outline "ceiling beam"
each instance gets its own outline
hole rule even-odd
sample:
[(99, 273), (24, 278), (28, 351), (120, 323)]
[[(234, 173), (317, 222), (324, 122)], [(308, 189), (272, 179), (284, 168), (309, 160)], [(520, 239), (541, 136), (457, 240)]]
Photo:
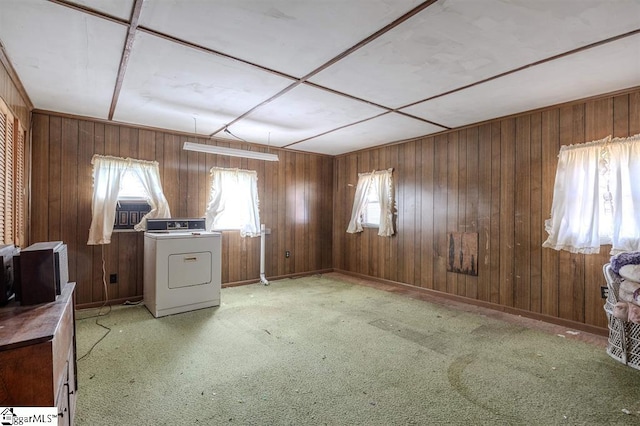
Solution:
[(522, 71), (529, 68), (549, 62), (600, 46), (626, 38), (640, 33), (640, 28), (634, 30), (605, 39), (592, 43), (539, 60), (501, 73), (445, 92), (420, 100), (412, 102), (396, 109), (399, 110), (406, 108), (464, 90), (512, 74)]
[(334, 57), (299, 79), (273, 96), (257, 105), (252, 108), (217, 130), (210, 134), (211, 138), (235, 123), (246, 117), (261, 107), (275, 100), (301, 84), (305, 83), (309, 79), (352, 53), (368, 44), (424, 10), (438, 0), (427, 0), (372, 34), (341, 53)]
[(132, 10), (131, 16), (128, 27), (127, 37), (125, 41), (114, 89), (108, 116), (108, 120), (112, 120), (119, 97), (133, 45), (135, 34), (137, 30), (143, 2), (145, 0), (135, 0)]
[[(322, 86), (308, 81), (312, 77), (383, 35), (435, 3), (438, 0), (427, 0), (377, 31), (318, 67), (302, 77), (295, 77), (198, 44), (193, 43), (153, 29), (138, 25), (142, 6), (143, 0), (136, 0), (129, 21), (124, 20), (87, 7), (64, 0), (49, 0), (50, 2), (76, 10), (93, 16), (128, 26), (128, 32), (123, 51), (107, 120), (112, 121), (124, 78), (128, 62), (136, 32), (140, 31), (167, 41), (210, 54), (230, 59), (281, 77), (292, 80), (291, 84), (282, 90), (209, 135), (211, 137), (222, 131), (227, 130), (228, 126), (234, 124), (259, 108), (275, 100), (301, 84), (304, 84), (380, 108), (387, 111), (383, 113), (340, 128), (360, 123), (390, 112), (398, 112), (409, 117), (444, 128), (448, 127), (419, 117), (399, 112), (398, 109), (382, 105)], [(303, 141), (293, 142), (292, 145)]]
[(49, 2), (72, 9), (80, 12), (85, 13), (98, 18), (107, 20), (116, 23), (124, 25), (128, 25), (130, 23), (128, 21), (118, 17), (102, 12), (96, 10), (88, 7), (65, 0), (48, 0)]
[[(429, 123), (451, 131), (451, 127), (438, 123), (401, 111), (402, 109), (435, 99), (473, 87), (526, 69), (584, 51), (631, 36), (635, 35), (640, 33), (640, 29), (636, 29), (631, 31), (586, 45), (549, 57), (519, 67), (466, 85), (417, 101), (411, 103), (397, 108), (390, 109), (390, 112), (395, 112), (402, 115)], [(297, 144), (314, 138), (320, 136), (376, 118), (384, 114), (376, 116), (340, 127), (323, 133), (284, 145), (282, 148), (289, 148)], [(317, 87), (322, 88), (322, 86), (312, 84)], [(349, 95), (344, 95), (350, 97)]]

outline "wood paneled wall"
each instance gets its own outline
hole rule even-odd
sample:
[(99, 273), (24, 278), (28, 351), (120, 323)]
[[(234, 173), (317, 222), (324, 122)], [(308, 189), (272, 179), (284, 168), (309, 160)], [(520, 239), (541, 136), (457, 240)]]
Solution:
[[(558, 152), (562, 145), (583, 143), (610, 135), (624, 137), (640, 133), (640, 90), (556, 107), (494, 121), (403, 144), (388, 146), (337, 157), (334, 166), (334, 221), (333, 264), (336, 269), (420, 287), (519, 310), (602, 328), (607, 326), (599, 287), (606, 285), (601, 268), (609, 259), (609, 246), (604, 246), (599, 255), (577, 255), (540, 247), (546, 238), (544, 222), (550, 215)], [(377, 229), (366, 229), (360, 234), (346, 234), (358, 173), (394, 167), (397, 234), (391, 238), (377, 237)], [(448, 232), (477, 232), (479, 236), (478, 277), (447, 272)]]
[[(286, 276), (334, 268), (361, 275), (429, 289), (548, 318), (557, 318), (600, 328), (607, 327), (599, 287), (605, 285), (600, 267), (609, 260), (608, 246), (598, 255), (578, 255), (541, 248), (546, 235), (543, 224), (550, 212), (558, 151), (562, 145), (586, 142), (609, 135), (624, 137), (640, 133), (640, 89), (510, 117), (409, 142), (332, 158), (280, 150), (280, 163), (228, 158), (181, 150), (182, 135), (43, 112), (33, 114), (30, 242), (63, 240), (70, 246), (70, 278), (76, 281), (79, 305), (103, 301), (102, 260), (104, 256), (106, 275), (118, 273), (118, 284), (107, 284), (110, 300), (142, 296), (142, 233), (117, 233), (107, 247), (85, 245), (91, 218), (91, 157), (97, 153), (159, 161), (164, 190), (174, 217), (202, 216), (209, 191), (208, 169), (213, 166), (246, 168), (258, 170), (262, 221), (273, 231), (267, 238), (267, 277)], [(358, 172), (394, 167), (397, 235), (390, 238), (377, 237), (375, 228), (356, 235), (346, 233)], [(234, 284), (258, 279), (260, 239), (242, 239), (236, 232), (226, 232), (223, 241), (223, 283)], [(477, 232), (479, 236), (478, 277), (447, 272), (447, 232)], [(0, 68), (0, 91), (11, 106), (28, 119), (28, 109), (4, 69)], [(227, 141), (216, 141), (223, 146), (241, 146)], [(292, 256), (286, 260), (284, 250), (291, 251)]]
[[(111, 244), (103, 246), (86, 246), (91, 219), (92, 175), (91, 159), (94, 153), (158, 161), (164, 190), (174, 217), (201, 217), (204, 213), (210, 188), (209, 169), (214, 166), (257, 170), (261, 220), (271, 231), (266, 240), (266, 277), (284, 276), (330, 269), (332, 265), (332, 219), (329, 213), (333, 202), (333, 161), (331, 157), (279, 150), (280, 162), (270, 162), (218, 156), (182, 150), (184, 135), (63, 116), (52, 113), (36, 112), (33, 116), (33, 154), (31, 242), (61, 240), (68, 244), (70, 279), (77, 282), (77, 304), (85, 304), (103, 301), (102, 265), (103, 249), (107, 282), (110, 274), (118, 274), (118, 284), (107, 284), (110, 300), (142, 296), (143, 234), (134, 232), (114, 233)], [(240, 238), (239, 232), (225, 232), (223, 237), (222, 284), (235, 283), (258, 279), (260, 238)], [(238, 147), (242, 145), (218, 140), (218, 145)], [(196, 142), (210, 144), (215, 142), (203, 139)], [(285, 250), (291, 251), (291, 258), (285, 258)]]

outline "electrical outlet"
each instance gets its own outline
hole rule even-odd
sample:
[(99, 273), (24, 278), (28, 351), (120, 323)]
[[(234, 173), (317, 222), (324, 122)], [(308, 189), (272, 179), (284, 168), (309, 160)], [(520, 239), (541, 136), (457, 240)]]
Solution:
[(110, 274), (109, 279), (110, 284), (114, 284), (117, 283), (117, 274)]
[(289, 250), (286, 250), (285, 253), (285, 258), (290, 258), (290, 254), (291, 255)]
[(602, 286), (600, 287), (601, 291), (601, 297), (602, 299), (606, 299), (608, 296), (608, 287), (604, 286)]

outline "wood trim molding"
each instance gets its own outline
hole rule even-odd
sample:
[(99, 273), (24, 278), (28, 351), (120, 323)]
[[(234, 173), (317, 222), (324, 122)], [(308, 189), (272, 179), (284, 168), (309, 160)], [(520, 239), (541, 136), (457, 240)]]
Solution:
[(516, 308), (500, 305), (494, 303), (468, 298), (431, 289), (419, 287), (403, 283), (365, 275), (345, 270), (333, 268), (335, 272), (361, 279), (366, 282), (360, 283), (367, 286), (366, 281), (383, 284), (403, 290), (417, 293), (421, 295), (420, 299), (423, 300), (436, 302), (444, 300), (454, 301), (495, 311), (524, 317), (586, 332), (597, 335), (604, 336), (608, 335), (607, 329), (556, 317), (523, 310)]
[[(309, 271), (300, 273), (288, 274), (270, 277), (266, 277), (270, 281), (274, 281), (283, 279), (287, 279), (303, 277), (309, 276), (329, 273), (335, 271), (331, 268), (327, 269), (313, 271)], [(222, 288), (234, 287), (239, 286), (257, 283), (261, 281), (258, 277), (255, 279), (225, 283), (222, 284)]]
[(32, 110), (34, 107), (32, 102), (18, 75), (10, 61), (4, 46), (0, 40), (0, 61), (6, 70), (9, 77), (15, 86), (26, 105), (29, 110)]
[[(391, 291), (374, 285), (378, 283), (394, 287), (401, 290), (401, 294), (407, 294), (406, 291), (419, 293), (422, 300), (438, 303), (444, 300), (453, 301), (509, 314), (516, 315), (590, 333), (599, 336), (608, 336), (608, 330), (606, 329), (572, 321), (499, 305), (492, 303), (463, 297), (393, 281), (378, 278), (334, 268), (308, 272), (269, 277), (269, 281), (309, 276), (334, 272), (360, 279), (364, 281), (357, 284), (375, 287), (384, 291)], [(129, 302), (133, 304), (142, 301), (142, 296), (109, 300), (105, 305), (104, 301), (76, 305), (78, 310), (96, 308), (108, 305), (117, 305)], [(223, 283), (222, 288), (227, 288), (258, 283), (259, 279)]]
[(411, 103), (400, 107), (397, 109), (402, 109), (435, 99), (473, 87), (520, 71), (546, 63), (584, 51), (628, 37), (635, 35), (640, 33), (640, 29), (636, 29), (628, 32), (589, 44), (558, 54), (506, 71), (489, 77), (442, 93), (420, 100)]
[[(136, 297), (125, 298), (121, 298), (109, 300), (105, 303), (104, 301), (79, 304), (75, 307), (79, 310), (97, 308), (104, 306), (113, 306), (123, 304), (136, 304), (143, 300), (143, 296), (134, 296)], [(324, 269), (322, 270), (310, 271), (302, 273), (288, 274), (267, 278), (271, 281), (317, 275), (322, 274), (326, 274), (335, 271), (332, 269)], [(228, 283), (223, 283), (221, 288), (227, 288), (253, 284), (261, 282), (259, 278)]]
[(361, 149), (334, 156), (335, 159), (378, 149), (385, 147), (399, 145), (414, 141), (418, 141), (426, 139), (445, 135), (463, 130), (477, 127), (494, 122), (526, 116), (536, 113), (548, 111), (559, 108), (567, 107), (617, 96), (623, 95), (640, 90), (640, 85), (628, 88), (622, 89), (606, 93), (547, 106), (499, 117), (445, 130), (439, 132), (412, 138), (395, 141)]
[(105, 303), (106, 302), (95, 302), (79, 304), (75, 305), (77, 310), (87, 309), (98, 308), (105, 306), (112, 306), (124, 304), (137, 304), (143, 300), (143, 296), (137, 296), (133, 297), (127, 298), (122, 298), (109, 300)]
[(99, 123), (107, 125), (124, 127), (137, 130), (145, 130), (186, 137), (195, 138), (201, 140), (209, 140), (221, 143), (226, 143), (235, 142), (245, 144), (257, 149), (264, 149), (275, 150), (313, 156), (332, 158), (335, 156), (327, 154), (308, 152), (289, 148), (270, 146), (254, 143), (221, 138), (211, 137), (207, 135), (199, 135), (195, 136), (193, 133), (155, 127), (122, 122), (98, 118), (82, 116), (61, 112), (44, 110), (36, 108), (32, 110), (32, 114), (38, 114), (73, 119), (95, 123)]

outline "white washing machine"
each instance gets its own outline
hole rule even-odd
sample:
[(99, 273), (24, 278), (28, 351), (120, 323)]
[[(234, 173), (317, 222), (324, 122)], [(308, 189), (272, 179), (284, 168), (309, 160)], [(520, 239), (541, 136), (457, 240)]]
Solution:
[(144, 285), (143, 302), (155, 318), (208, 307), (219, 306), (220, 302), (221, 278), (221, 233), (205, 231), (204, 219), (154, 219), (147, 222), (148, 231), (144, 235)]

